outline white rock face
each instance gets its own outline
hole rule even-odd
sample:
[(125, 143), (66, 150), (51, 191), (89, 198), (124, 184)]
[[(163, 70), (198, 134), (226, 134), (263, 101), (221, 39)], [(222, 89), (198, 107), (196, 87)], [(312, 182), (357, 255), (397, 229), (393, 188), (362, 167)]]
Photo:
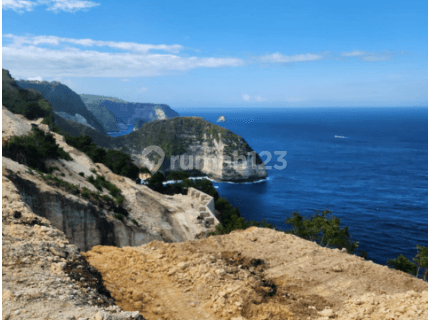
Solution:
[[(137, 246), (155, 240), (162, 240), (177, 242), (196, 239), (197, 235), (214, 231), (215, 224), (201, 225), (197, 219), (199, 212), (199, 202), (189, 196), (166, 196), (158, 193), (143, 185), (138, 185), (131, 179), (115, 174), (101, 163), (93, 163), (87, 155), (66, 144), (64, 137), (56, 133), (52, 133), (58, 145), (71, 155), (74, 161), (58, 160), (49, 160), (46, 166), (59, 168), (52, 173), (53, 176), (66, 182), (94, 192), (98, 191), (87, 179), (94, 171), (119, 188), (125, 199), (122, 206), (130, 215), (122, 221), (115, 218), (115, 213), (106, 205), (87, 200), (80, 194), (74, 194), (49, 183), (36, 172), (31, 173), (28, 167), (3, 156), (3, 175), (9, 178), (19, 191), (22, 198), (31, 208), (35, 213), (50, 220), (53, 225), (66, 234), (67, 238), (83, 251), (90, 250), (94, 245)], [(31, 132), (31, 122), (24, 118), (14, 115), (7, 111), (3, 111), (3, 136), (9, 138), (13, 135), (25, 135)], [(45, 131), (49, 130), (47, 126), (39, 125)], [(104, 190), (101, 195), (109, 195), (108, 191)]]

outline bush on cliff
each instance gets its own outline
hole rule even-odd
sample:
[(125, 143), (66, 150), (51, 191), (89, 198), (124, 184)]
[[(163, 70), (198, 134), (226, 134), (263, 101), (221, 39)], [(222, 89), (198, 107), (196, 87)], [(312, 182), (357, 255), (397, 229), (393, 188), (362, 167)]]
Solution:
[(428, 247), (417, 245), (417, 255), (413, 259), (414, 263), (409, 260), (408, 258), (401, 254), (395, 259), (390, 259), (387, 261), (387, 265), (393, 268), (404, 272), (409, 273), (418, 277), (421, 269), (424, 269), (422, 276), (423, 280), (427, 281), (428, 271)]
[(309, 219), (303, 216), (299, 213), (295, 212), (286, 220), (286, 224), (290, 225), (293, 227), (290, 233), (305, 239), (316, 242), (322, 246), (343, 249), (341, 248), (346, 248), (349, 253), (353, 253), (358, 246), (358, 242), (354, 242), (349, 234), (348, 227), (341, 228), (341, 223), (339, 218), (331, 215), (332, 211), (328, 210), (325, 210), (320, 213), (317, 209), (315, 215), (312, 215)]
[(395, 259), (391, 259), (387, 260), (387, 264), (388, 266), (401, 271), (412, 274), (412, 275), (416, 275), (417, 268), (415, 264), (416, 263), (411, 262), (408, 258), (401, 254)]
[(49, 172), (45, 165), (45, 160), (50, 159), (58, 159), (60, 158), (71, 161), (72, 159), (70, 155), (57, 145), (55, 140), (52, 134), (46, 134), (40, 129), (33, 128), (31, 135), (19, 137), (16, 136), (11, 138), (3, 149), (3, 155), (8, 157), (20, 163), (41, 171), (47, 173)]
[(92, 138), (87, 135), (74, 137), (68, 134), (65, 134), (65, 138), (67, 143), (72, 146), (88, 155), (93, 162), (97, 162), (102, 163), (105, 165), (116, 174), (128, 177), (134, 180), (138, 175), (139, 171), (138, 167), (134, 165), (129, 155), (117, 150), (106, 149), (99, 147), (93, 142)]

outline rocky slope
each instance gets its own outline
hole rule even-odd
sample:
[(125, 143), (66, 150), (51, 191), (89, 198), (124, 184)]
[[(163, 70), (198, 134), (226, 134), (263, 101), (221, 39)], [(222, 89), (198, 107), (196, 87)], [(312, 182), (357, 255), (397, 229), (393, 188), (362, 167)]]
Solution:
[(143, 103), (135, 103), (127, 102), (117, 98), (94, 95), (86, 94), (82, 94), (81, 97), (87, 106), (94, 114), (98, 118), (100, 122), (105, 123), (104, 127), (105, 127), (107, 131), (120, 131), (118, 130), (107, 130), (106, 125), (113, 129), (112, 114), (117, 126), (125, 123), (126, 127), (121, 130), (126, 130), (128, 126), (134, 126), (136, 121), (141, 120), (147, 122), (155, 120), (171, 118), (179, 116), (178, 113), (173, 110), (167, 105), (163, 104)]
[[(46, 179), (46, 177), (32, 171), (27, 167), (3, 156), (3, 175), (11, 181), (19, 191), (23, 199), (35, 213), (50, 220), (55, 227), (64, 232), (71, 241), (83, 250), (88, 250), (98, 244), (105, 244), (121, 246), (132, 246), (144, 244), (156, 239), (173, 242), (194, 239), (197, 235), (214, 230), (215, 224), (207, 228), (199, 224), (196, 218), (199, 214), (197, 205), (190, 197), (181, 195), (171, 196), (165, 196), (153, 191), (144, 185), (138, 185), (130, 179), (115, 174), (102, 164), (94, 163), (83, 153), (67, 145), (62, 135), (52, 133), (58, 145), (71, 155), (73, 161), (59, 160), (49, 160), (48, 167), (58, 167), (52, 174), (52, 179)], [(86, 178), (96, 174), (102, 176), (121, 190), (125, 199), (122, 206), (130, 216), (122, 221), (114, 218), (115, 214), (110, 206), (105, 203), (90, 199), (86, 199), (80, 194), (74, 194), (58, 187), (53, 179), (59, 179), (67, 183), (87, 189), (91, 192), (99, 191)], [(20, 115), (11, 114), (8, 110), (3, 109), (2, 135), (5, 142), (13, 135), (25, 135), (30, 133), (32, 124), (36, 124), (45, 131), (49, 130), (47, 126), (40, 124), (40, 120), (36, 121), (30, 121)], [(108, 194), (107, 190), (103, 190), (100, 196)]]
[(312, 242), (269, 229), (250, 228), (244, 231), (236, 231), (228, 235), (211, 237), (201, 240), (170, 244), (156, 241), (137, 248), (95, 247), (84, 255), (90, 264), (102, 274), (104, 284), (118, 305), (125, 310), (139, 310), (146, 319), (194, 319), (255, 320), (298, 319), (303, 320), (316, 319), (320, 320), (337, 319), (343, 320), (360, 319), (382, 320), (387, 319), (417, 320), (428, 319), (428, 283), (400, 271), (393, 270), (342, 251), (323, 248)]
[(77, 247), (69, 242), (65, 235), (51, 224), (50, 221), (33, 213), (31, 209), (24, 201), (13, 183), (3, 175), (2, 182), (2, 319), (35, 319), (100, 320), (104, 319), (117, 320), (143, 319), (139, 312), (125, 312), (115, 305), (109, 293), (101, 282), (101, 275), (83, 259)]
[(96, 118), (87, 108), (81, 99), (80, 96), (68, 87), (56, 81), (51, 82), (43, 81), (36, 81), (20, 80), (15, 82), (22, 88), (38, 90), (43, 96), (47, 100), (51, 103), (54, 112), (60, 116), (80, 123), (86, 126), (92, 127), (101, 133), (107, 135), (106, 131)]
[[(228, 130), (197, 117), (178, 117), (170, 119), (154, 121), (145, 124), (138, 130), (126, 135), (114, 138), (102, 135), (96, 131), (70, 120), (55, 117), (56, 122), (62, 130), (74, 136), (88, 133), (97, 145), (105, 148), (118, 149), (130, 155), (138, 166), (153, 168), (157, 160), (155, 157), (148, 157), (141, 155), (144, 148), (151, 146), (159, 146), (166, 154), (160, 171), (167, 172), (173, 170), (187, 170), (195, 174), (202, 174), (219, 181), (252, 181), (265, 178), (267, 173), (261, 160), (244, 139)], [(235, 162), (235, 155), (244, 157), (244, 162)], [(174, 160), (173, 166), (170, 160)], [(248, 156), (249, 152), (253, 156)]]

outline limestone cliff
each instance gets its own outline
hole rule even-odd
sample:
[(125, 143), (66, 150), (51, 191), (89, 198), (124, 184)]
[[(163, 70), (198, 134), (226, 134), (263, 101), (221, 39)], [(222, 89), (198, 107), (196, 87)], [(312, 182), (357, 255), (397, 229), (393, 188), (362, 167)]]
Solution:
[[(163, 104), (145, 103), (138, 103), (128, 102), (117, 98), (87, 94), (82, 94), (81, 97), (86, 105), (103, 124), (107, 131), (118, 131), (118, 125), (122, 124), (126, 124), (125, 131), (128, 126), (135, 126), (136, 122), (140, 120), (147, 122), (157, 120), (170, 118), (179, 116), (177, 112), (173, 110), (167, 105)], [(116, 127), (113, 126), (112, 119), (114, 119)], [(106, 127), (107, 124), (109, 128)]]
[(229, 130), (213, 124), (199, 117), (177, 117), (172, 119), (154, 121), (143, 125), (140, 129), (125, 136), (118, 137), (111, 141), (111, 145), (131, 155), (136, 162), (142, 166), (153, 167), (158, 159), (141, 156), (144, 148), (150, 146), (157, 146), (163, 149), (166, 157), (162, 166), (162, 171), (185, 170), (202, 174), (219, 181), (249, 181), (258, 180), (266, 177), (267, 173), (261, 160), (244, 139)]
[(206, 121), (198, 117), (178, 117), (170, 119), (154, 121), (145, 124), (139, 129), (127, 135), (114, 138), (102, 135), (97, 131), (67, 119), (55, 117), (56, 122), (62, 130), (74, 136), (85, 134), (89, 135), (97, 145), (105, 148), (118, 149), (130, 155), (137, 165), (151, 168), (155, 165), (156, 159), (142, 156), (143, 149), (150, 146), (159, 146), (165, 153), (166, 157), (163, 163), (161, 170), (165, 172), (176, 170), (189, 171), (193, 174), (206, 175), (218, 181), (252, 181), (265, 178), (267, 173), (261, 160), (243, 138), (226, 129)]
[[(63, 136), (52, 133), (58, 145), (71, 155), (73, 161), (59, 160), (48, 160), (48, 166), (57, 168), (52, 174), (51, 180), (8, 158), (3, 158), (3, 175), (11, 181), (19, 191), (22, 198), (35, 213), (50, 220), (54, 226), (65, 233), (72, 243), (85, 251), (99, 244), (114, 245), (122, 247), (140, 245), (155, 240), (163, 240), (173, 242), (194, 239), (197, 235), (214, 230), (217, 220), (213, 221), (209, 226), (198, 224), (199, 207), (198, 202), (187, 196), (180, 195), (172, 196), (165, 196), (153, 191), (145, 186), (136, 184), (130, 179), (115, 174), (102, 164), (94, 163), (83, 153), (66, 144)], [(116, 218), (111, 208), (104, 203), (91, 201), (78, 194), (72, 194), (58, 187), (53, 179), (59, 179), (67, 183), (87, 189), (92, 192), (98, 191), (86, 178), (95, 174), (102, 176), (121, 190), (125, 199), (121, 207), (130, 215), (122, 221)], [(37, 122), (30, 121), (20, 115), (14, 115), (4, 108), (3, 113), (3, 137), (6, 141), (13, 135), (25, 135), (30, 133), (32, 125), (37, 125), (42, 129), (48, 131), (48, 127)], [(105, 189), (100, 195), (109, 195)]]

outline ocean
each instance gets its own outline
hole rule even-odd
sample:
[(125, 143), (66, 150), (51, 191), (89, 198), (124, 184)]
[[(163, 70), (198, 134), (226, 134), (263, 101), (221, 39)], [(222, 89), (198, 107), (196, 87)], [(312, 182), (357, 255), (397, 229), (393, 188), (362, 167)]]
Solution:
[[(317, 210), (330, 209), (334, 215), (340, 218), (343, 226), (348, 226), (352, 238), (360, 243), (358, 249), (367, 251), (370, 259), (385, 265), (387, 260), (402, 254), (411, 259), (416, 253), (416, 244), (428, 246), (428, 108), (333, 108), (289, 108), (279, 109), (253, 108), (201, 109), (195, 108), (175, 109), (182, 116), (198, 116), (224, 127), (243, 137), (256, 152), (269, 151), (273, 158), (266, 164), (272, 166), (265, 181), (254, 183), (214, 183), (220, 194), (240, 209), (241, 214), (247, 219), (261, 220), (265, 219), (283, 229), (290, 228), (284, 222), (295, 210), (308, 217)], [(273, 151), (286, 151), (287, 166), (282, 170), (273, 169), (274, 164), (281, 165)], [(215, 123), (220, 115), (225, 115), (226, 122)]]

